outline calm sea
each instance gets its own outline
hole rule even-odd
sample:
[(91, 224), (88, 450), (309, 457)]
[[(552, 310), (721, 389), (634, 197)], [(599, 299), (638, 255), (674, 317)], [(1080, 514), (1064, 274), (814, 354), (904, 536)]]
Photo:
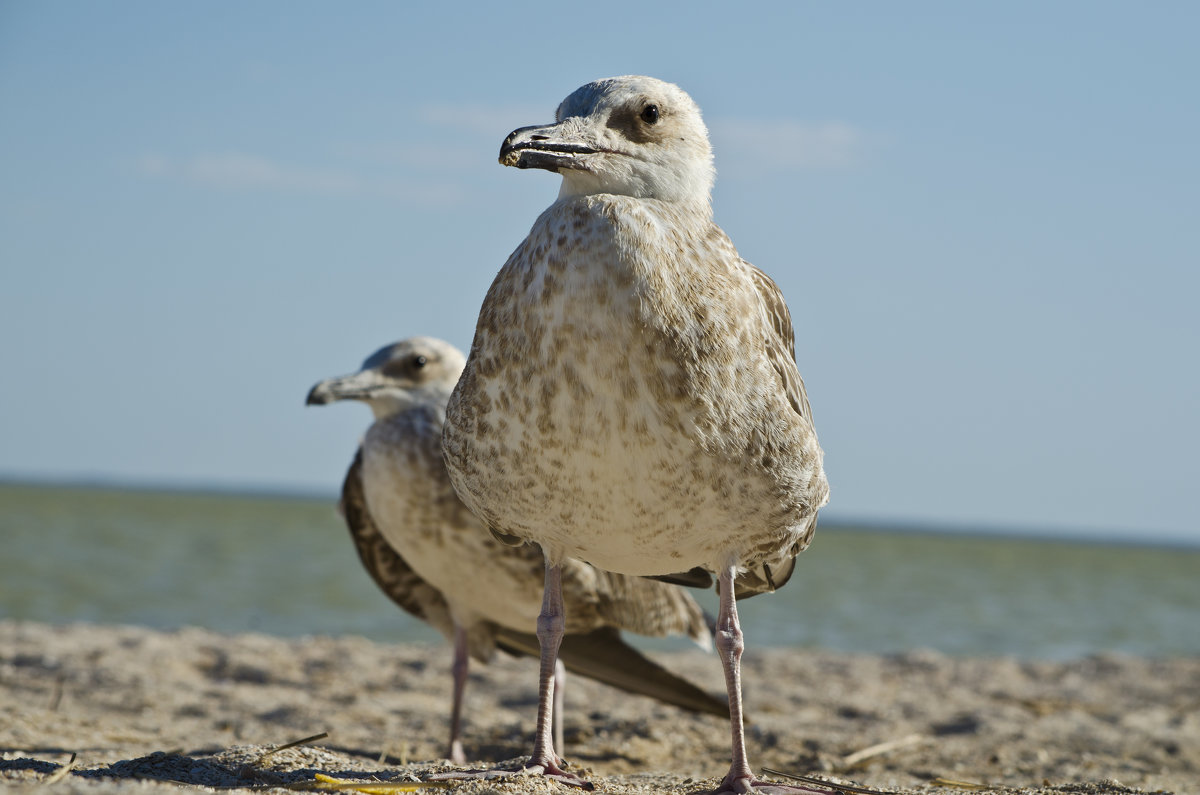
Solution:
[[(78, 621), (139, 624), (159, 628), (197, 625), (228, 632), (252, 630), (287, 636), (354, 633), (385, 641), (436, 641), (439, 635), (396, 608), (377, 591), (360, 566), (333, 501), (11, 485), (0, 485), (0, 616), (55, 623)], [(923, 647), (963, 655), (1006, 655), (1035, 659), (1065, 659), (1106, 651), (1155, 656), (1200, 654), (1200, 550), (867, 529), (824, 524), (785, 589), (741, 603), (740, 611), (749, 644), (888, 653)], [(712, 593), (698, 595), (709, 610), (716, 610)]]

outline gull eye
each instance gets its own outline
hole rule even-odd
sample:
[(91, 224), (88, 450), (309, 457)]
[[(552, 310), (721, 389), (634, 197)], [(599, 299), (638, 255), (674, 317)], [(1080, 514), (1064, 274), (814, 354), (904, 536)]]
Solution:
[(423, 355), (418, 355), (412, 358), (412, 365), (415, 369), (419, 369), (423, 367), (427, 364), (427, 358)]
[(659, 118), (659, 109), (657, 105), (651, 104), (645, 107), (640, 114), (640, 118), (647, 124), (655, 124)]

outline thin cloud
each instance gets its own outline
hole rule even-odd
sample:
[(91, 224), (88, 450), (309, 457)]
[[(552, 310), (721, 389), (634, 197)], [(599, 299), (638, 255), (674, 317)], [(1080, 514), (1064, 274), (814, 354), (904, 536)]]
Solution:
[[(813, 122), (793, 120), (717, 119), (708, 122), (715, 150), (722, 160), (738, 160), (742, 168), (752, 167), (756, 170), (846, 168), (858, 165), (863, 161), (871, 142), (868, 134), (853, 125), (838, 121)], [(545, 107), (464, 104), (427, 106), (419, 110), (419, 119), (428, 124), (497, 138), (520, 126), (553, 120), (553, 108)]]
[(383, 167), (404, 169), (408, 172), (439, 172), (468, 170), (479, 167), (476, 161), (494, 159), (494, 147), (484, 147), (477, 144), (451, 143), (436, 141), (430, 142), (399, 141), (376, 143), (359, 143), (339, 145), (335, 150), (335, 154), (344, 160), (374, 168)]
[(501, 138), (517, 127), (533, 124), (553, 122), (554, 116), (554, 107), (509, 105), (509, 106), (464, 104), (427, 106), (418, 111), (420, 120), (431, 125), (454, 128), (472, 133)]
[(264, 157), (239, 153), (203, 154), (187, 158), (171, 158), (156, 154), (144, 155), (139, 161), (139, 171), (146, 176), (172, 179), (205, 186), (229, 189), (268, 189), (295, 192), (348, 195), (362, 192), (364, 186), (361, 179), (350, 173), (331, 169), (313, 169), (280, 164)]
[(863, 162), (870, 144), (870, 135), (850, 124), (836, 121), (812, 122), (789, 120), (758, 121), (739, 119), (716, 119), (709, 123), (714, 149), (721, 160), (736, 160), (744, 167), (748, 166), (758, 170), (840, 169), (854, 167)]
[(340, 197), (379, 197), (444, 204), (457, 202), (463, 193), (457, 186), (439, 183), (425, 185), (395, 180), (367, 178), (348, 170), (332, 168), (312, 168), (279, 163), (266, 157), (241, 153), (204, 154), (183, 158), (173, 158), (154, 153), (144, 155), (137, 160), (137, 171), (144, 176), (210, 188), (239, 191), (263, 190), (294, 194)]

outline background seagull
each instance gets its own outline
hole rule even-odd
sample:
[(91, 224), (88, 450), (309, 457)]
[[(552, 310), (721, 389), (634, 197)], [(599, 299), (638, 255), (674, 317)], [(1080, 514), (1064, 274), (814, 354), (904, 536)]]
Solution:
[(499, 153), (502, 165), (556, 171), (564, 177), (559, 197), (541, 216), (498, 274), (484, 300), (468, 362), (449, 404), (444, 434), (445, 457), (454, 486), (467, 505), (496, 531), (538, 543), (546, 554), (545, 601), (537, 629), (542, 646), (539, 717), (530, 769), (573, 783), (584, 783), (561, 770), (550, 733), (553, 662), (569, 609), (560, 598), (564, 561), (576, 557), (606, 570), (639, 575), (719, 574), (720, 606), (717, 634), (731, 708), (732, 764), (719, 790), (743, 792), (766, 785), (753, 777), (745, 752), (740, 685), (741, 634), (735, 603), (735, 578), (742, 595), (782, 586), (791, 574), (795, 556), (808, 545), (828, 489), (808, 401), (794, 358), (794, 337), (789, 312), (774, 281), (742, 258), (711, 216), (712, 154), (699, 108), (679, 87), (648, 77), (625, 76), (588, 83), (562, 101), (552, 125), (519, 128), (506, 138)]
[[(454, 681), (449, 757), (460, 764), (465, 760), (460, 738), (462, 696), (470, 657), (487, 662), (497, 648), (516, 655), (538, 655), (539, 644), (534, 632), (542, 598), (543, 555), (534, 545), (514, 547), (500, 544), (454, 494), (442, 461), (441, 434), (446, 402), (466, 359), (448, 342), (417, 336), (385, 347), (368, 357), (357, 373), (316, 383), (306, 399), (309, 405), (352, 399), (368, 403), (375, 417), (344, 480), (341, 508), (362, 563), (377, 585), (402, 608), (432, 625), (454, 642)], [(577, 562), (567, 562), (564, 575), (564, 594), (572, 612), (561, 657), (567, 668), (590, 678), (694, 711), (728, 716), (727, 704), (650, 661), (620, 639), (621, 628), (655, 637), (682, 632), (706, 648), (712, 636), (701, 610), (688, 593), (668, 584), (603, 572)], [(561, 743), (561, 713), (556, 723)]]

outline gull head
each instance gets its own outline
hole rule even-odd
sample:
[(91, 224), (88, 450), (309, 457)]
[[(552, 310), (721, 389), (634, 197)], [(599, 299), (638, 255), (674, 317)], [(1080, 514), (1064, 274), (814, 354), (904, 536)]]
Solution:
[(707, 131), (696, 103), (676, 85), (645, 76), (623, 76), (594, 81), (577, 89), (558, 106), (555, 124), (523, 127), (510, 133), (501, 146), (500, 163), (519, 168), (539, 168), (557, 172), (564, 178), (560, 196), (607, 193), (674, 202), (708, 202), (714, 177), (711, 151)]
[(358, 400), (368, 404), (377, 420), (417, 406), (424, 406), (443, 411), (465, 365), (465, 357), (457, 348), (441, 340), (429, 337), (412, 337), (381, 348), (366, 359), (357, 373), (323, 380), (312, 387), (306, 399), (306, 405), (322, 405), (343, 400)]

